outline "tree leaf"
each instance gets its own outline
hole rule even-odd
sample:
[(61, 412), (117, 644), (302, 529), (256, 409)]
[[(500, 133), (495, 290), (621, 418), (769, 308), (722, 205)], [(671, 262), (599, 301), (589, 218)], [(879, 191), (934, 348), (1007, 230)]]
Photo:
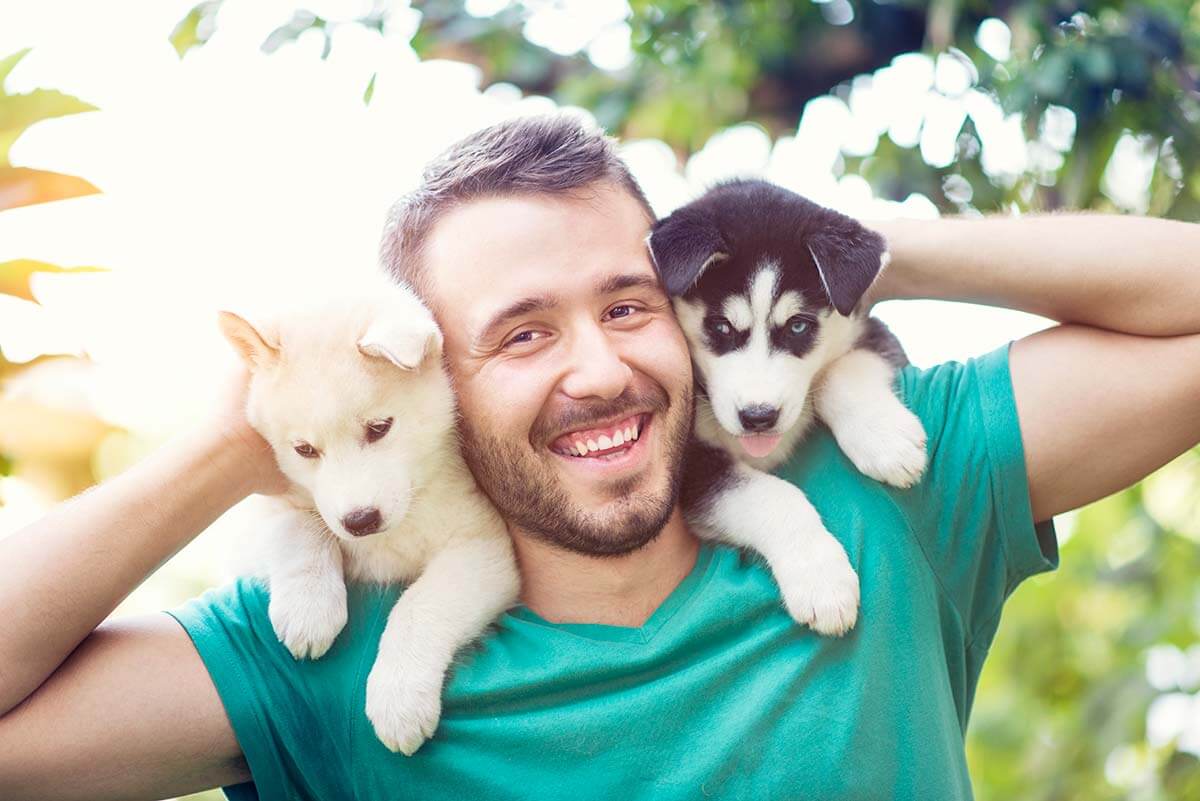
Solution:
[(67, 273), (84, 273), (107, 272), (106, 268), (83, 266), (85, 267), (64, 268), (48, 263), (30, 259), (19, 259), (0, 263), (0, 293), (35, 301), (30, 288), (30, 276), (36, 272)]
[(89, 111), (95, 111), (96, 107), (70, 95), (55, 90), (45, 89), (37, 89), (29, 93), (13, 95), (3, 94), (0, 98), (0, 166), (10, 166), (8, 151), (14, 141), (31, 125), (43, 120)]
[(14, 67), (30, 52), (31, 48), (25, 48), (0, 60), (0, 96), (3, 96), (3, 84)]
[(47, 171), (0, 166), (0, 211), (11, 208), (62, 199), (96, 194), (100, 191), (89, 182), (76, 176)]
[(204, 45), (214, 32), (217, 14), (224, 0), (206, 0), (193, 7), (185, 17), (178, 23), (169, 36), (169, 40), (179, 56), (182, 57), (189, 49)]

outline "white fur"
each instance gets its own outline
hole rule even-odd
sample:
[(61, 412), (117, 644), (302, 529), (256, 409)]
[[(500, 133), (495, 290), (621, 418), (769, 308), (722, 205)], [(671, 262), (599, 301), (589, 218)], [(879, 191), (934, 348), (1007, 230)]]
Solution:
[[(504, 522), (479, 490), (460, 455), (454, 435), (454, 401), (449, 382), (440, 365), (441, 336), (428, 312), (407, 289), (383, 283), (280, 315), (263, 328), (272, 334), (256, 340), (236, 319), (223, 318), (222, 326), (254, 369), (246, 416), (273, 447), (281, 469), (294, 484), (286, 496), (259, 498), (264, 510), (261, 567), (271, 589), (269, 614), (277, 636), (296, 658), (320, 658), (329, 648), (346, 623), (346, 580), (410, 583), (390, 613), (368, 681), (366, 712), (383, 744), (410, 756), (435, 730), (440, 716), (442, 681), (456, 651), (482, 634), (486, 625), (517, 601), (519, 577)], [(357, 539), (340, 524), (346, 513), (363, 506), (380, 509), (383, 530)], [(363, 440), (366, 422), (393, 417), (392, 429), (375, 443)], [(321, 450), (321, 459), (304, 459), (293, 448), (300, 439)]]
[(773, 307), (771, 314), (771, 322), (776, 326), (783, 326), (791, 317), (804, 309), (803, 294), (795, 290), (786, 290), (780, 297)]
[(856, 349), (837, 359), (824, 372), (815, 399), (817, 412), (830, 428), (843, 451), (861, 472), (879, 481), (901, 488), (910, 487), (918, 481), (926, 466), (926, 436), (920, 420), (900, 402), (891, 389), (893, 368), (874, 352)]
[(858, 579), (840, 543), (827, 532), (807, 497), (793, 485), (770, 474), (739, 463), (735, 467), (735, 485), (715, 497), (702, 515), (693, 521), (706, 536), (756, 550), (765, 557), (777, 581), (786, 607), (794, 619), (822, 634), (840, 635), (851, 629), (856, 621), (859, 598)]

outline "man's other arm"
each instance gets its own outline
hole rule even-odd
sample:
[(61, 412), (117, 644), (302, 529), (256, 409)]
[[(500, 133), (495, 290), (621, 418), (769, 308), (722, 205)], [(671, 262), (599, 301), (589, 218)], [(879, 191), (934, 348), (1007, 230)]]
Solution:
[(0, 604), (6, 623), (0, 630), (0, 795), (7, 800), (159, 798), (246, 780), (249, 774), (217, 693), (187, 633), (166, 614), (100, 624), (129, 592), (233, 504), (253, 491), (278, 492), (286, 485), (267, 446), (241, 419), (245, 374), (232, 384), (228, 406), (211, 422), (107, 482), (65, 502), (38, 521), (0, 540)]
[(1200, 441), (1200, 225), (1141, 217), (1094, 214), (1055, 214), (1023, 217), (868, 223), (887, 237), (893, 261), (872, 290), (872, 301), (896, 298), (928, 298), (980, 303), (1028, 311), (1065, 323), (1015, 342), (1009, 360), (1023, 440), (1033, 513), (1038, 521), (1096, 500), (1132, 484)]

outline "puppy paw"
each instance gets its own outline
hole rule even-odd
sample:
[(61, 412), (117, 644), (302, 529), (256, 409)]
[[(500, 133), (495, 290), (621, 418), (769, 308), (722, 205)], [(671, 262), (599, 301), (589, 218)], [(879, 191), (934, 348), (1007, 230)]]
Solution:
[(286, 583), (272, 589), (269, 605), (269, 617), (277, 637), (296, 659), (318, 659), (327, 652), (348, 620), (345, 586), (339, 582), (323, 588), (297, 583)]
[(821, 635), (842, 636), (856, 624), (860, 599), (859, 580), (840, 544), (831, 535), (827, 535), (817, 544), (798, 555), (797, 563), (777, 571), (777, 578), (788, 613), (800, 624), (808, 626)]
[(919, 481), (927, 466), (926, 434), (920, 421), (911, 411), (897, 403), (872, 415), (859, 417), (852, 423), (840, 426), (835, 433), (839, 446), (860, 472), (878, 481), (900, 488), (909, 488)]
[(378, 738), (389, 750), (411, 756), (434, 734), (440, 719), (443, 672), (415, 666), (390, 663), (384, 668), (384, 660), (379, 659), (368, 677), (366, 697), (366, 713)]

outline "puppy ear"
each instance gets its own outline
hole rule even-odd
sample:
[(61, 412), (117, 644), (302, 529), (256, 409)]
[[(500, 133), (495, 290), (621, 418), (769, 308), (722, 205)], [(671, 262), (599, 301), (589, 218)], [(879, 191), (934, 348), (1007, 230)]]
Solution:
[(866, 291), (875, 280), (889, 259), (885, 241), (880, 234), (865, 228), (847, 217), (845, 223), (819, 232), (808, 238), (807, 245), (827, 295), (834, 307), (840, 314), (847, 316), (853, 311)]
[(359, 351), (369, 357), (384, 358), (403, 369), (416, 370), (428, 357), (441, 355), (444, 338), (432, 317), (423, 315), (399, 317), (391, 315), (374, 320), (357, 344)]
[(280, 356), (278, 346), (270, 344), (254, 326), (238, 315), (228, 311), (218, 311), (218, 325), (222, 333), (239, 354), (251, 372), (276, 363)]
[(646, 241), (656, 270), (665, 289), (670, 296), (681, 296), (691, 290), (704, 272), (713, 264), (728, 257), (729, 248), (715, 225), (706, 217), (685, 208), (656, 223)]

